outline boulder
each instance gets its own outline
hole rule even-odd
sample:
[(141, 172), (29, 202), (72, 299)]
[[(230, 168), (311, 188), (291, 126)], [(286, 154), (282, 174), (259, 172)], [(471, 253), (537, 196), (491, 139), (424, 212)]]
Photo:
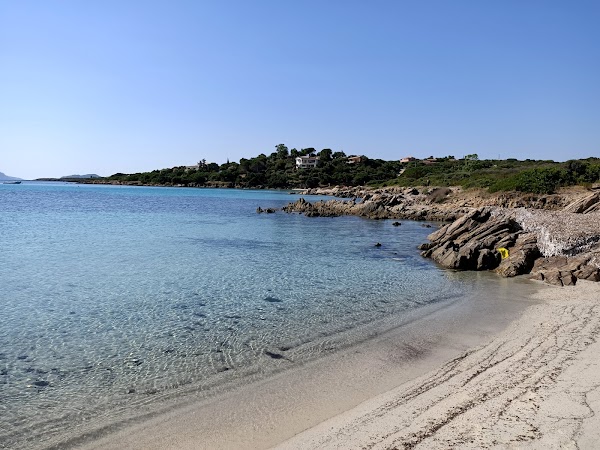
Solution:
[(423, 256), (430, 257), (444, 267), (462, 270), (488, 270), (497, 268), (500, 261), (498, 257), (497, 246), (498, 241), (507, 243), (515, 241), (520, 230), (515, 221), (507, 215), (499, 214), (492, 214), (492, 208), (483, 208), (466, 214), (454, 222), (443, 227), (429, 235), (430, 245), (421, 247)]

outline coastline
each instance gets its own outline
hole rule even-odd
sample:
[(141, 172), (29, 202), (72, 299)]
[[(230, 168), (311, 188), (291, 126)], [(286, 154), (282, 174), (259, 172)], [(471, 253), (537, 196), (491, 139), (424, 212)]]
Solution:
[[(521, 279), (506, 280), (489, 273), (457, 273), (448, 271), (446, 277), (487, 277), (501, 289), (483, 289), (475, 305), (449, 299), (420, 311), (422, 315), (372, 333), (361, 331), (363, 337), (357, 344), (336, 346), (331, 336), (314, 345), (324, 350), (321, 357), (287, 366), (287, 358), (277, 354), (282, 370), (251, 377), (206, 396), (206, 392), (166, 399), (159, 405), (140, 397), (138, 412), (123, 418), (103, 413), (64, 434), (59, 432), (41, 444), (49, 448), (268, 448), (278, 445), (287, 448), (415, 447), (483, 447), (523, 445), (545, 439), (549, 446), (585, 445), (585, 439), (595, 439), (588, 429), (594, 429), (594, 407), (593, 375), (568, 375), (562, 386), (556, 387), (562, 373), (584, 374), (597, 362), (585, 347), (595, 343), (600, 326), (596, 321), (594, 300), (600, 295), (599, 287), (583, 282), (583, 287), (561, 291)], [(512, 226), (513, 217), (504, 217), (498, 208), (483, 220), (470, 214), (430, 235), (430, 240), (454, 259), (433, 259), (444, 267), (459, 269), (452, 261), (478, 261), (477, 253), (464, 250), (482, 250), (469, 244), (470, 236), (481, 242), (483, 227), (495, 237), (488, 251), (507, 245), (512, 256), (501, 264), (521, 255), (520, 239), (550, 223), (554, 228), (547, 234), (560, 242), (535, 237), (543, 256), (545, 246), (567, 243), (576, 255), (596, 244), (597, 229), (583, 230), (581, 217), (593, 224), (596, 212), (569, 211), (589, 208), (587, 197), (568, 205), (563, 212), (528, 213), (528, 222), (518, 222), (521, 228), (494, 229), (505, 220)], [(550, 281), (549, 270), (558, 271), (561, 286), (577, 282), (582, 264), (561, 255), (556, 267), (545, 268), (554, 260), (540, 257), (539, 279)], [(548, 410), (537, 413), (547, 399), (535, 397), (539, 391), (560, 407), (566, 401), (565, 417)], [(556, 435), (555, 422), (565, 421), (568, 432)], [(528, 303), (543, 302), (522, 314)], [(546, 292), (540, 296), (523, 293), (529, 290)], [(448, 235), (446, 241), (431, 238), (438, 234)], [(513, 404), (519, 406), (517, 412), (509, 411)], [(471, 423), (485, 423), (475, 430)], [(525, 395), (530, 403), (522, 404)]]
[(92, 437), (88, 442), (76, 447), (85, 449), (220, 448), (269, 448), (333, 418), (342, 416), (363, 403), (386, 393), (434, 369), (452, 358), (457, 358), (469, 349), (489, 340), (489, 336), (501, 332), (531, 304), (531, 294), (548, 287), (521, 279), (509, 280), (487, 275), (470, 274), (487, 278), (492, 284), (494, 295), (490, 297), (480, 290), (473, 298), (446, 303), (441, 307), (421, 312), (420, 316), (358, 344), (259, 381), (241, 386), (219, 396), (182, 405), (147, 420), (118, 427), (101, 437)]

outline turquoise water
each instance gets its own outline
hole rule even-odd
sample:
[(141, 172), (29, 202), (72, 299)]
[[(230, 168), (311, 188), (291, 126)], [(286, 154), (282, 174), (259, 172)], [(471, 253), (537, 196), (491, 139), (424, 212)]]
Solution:
[(191, 391), (212, 391), (233, 380), (263, 374), (314, 358), (365, 337), (352, 331), (442, 300), (464, 295), (469, 288), (419, 256), (416, 246), (432, 231), (419, 223), (406, 221), (394, 228), (389, 221), (370, 221), (354, 217), (316, 218), (284, 214), (256, 214), (256, 207), (279, 207), (299, 197), (283, 192), (76, 185), (55, 183), (25, 183), (21, 185), (0, 185), (0, 398), (0, 446), (4, 448), (39, 447), (80, 425), (83, 432), (94, 428), (94, 421), (105, 423), (175, 395)]

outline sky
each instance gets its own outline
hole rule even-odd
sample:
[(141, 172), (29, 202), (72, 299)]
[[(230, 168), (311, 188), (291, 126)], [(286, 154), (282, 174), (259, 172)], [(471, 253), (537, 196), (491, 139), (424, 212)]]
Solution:
[(273, 152), (280, 142), (291, 148), (325, 148), (389, 160), (411, 155), (417, 157), (478, 154), (480, 158), (552, 159), (561, 161), (600, 155), (600, 1), (470, 0), (337, 0), (91, 1), (60, 1), (0, 0), (0, 172), (28, 179), (90, 173), (109, 175), (118, 172), (132, 173), (195, 163), (202, 159), (221, 163)]

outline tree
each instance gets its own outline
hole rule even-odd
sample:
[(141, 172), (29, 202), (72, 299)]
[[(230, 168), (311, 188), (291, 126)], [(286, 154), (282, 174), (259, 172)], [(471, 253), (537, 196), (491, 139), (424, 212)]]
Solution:
[(277, 155), (278, 158), (283, 159), (287, 158), (289, 154), (288, 151), (288, 147), (283, 144), (279, 144), (275, 146)]
[(330, 149), (322, 149), (319, 153), (318, 155), (321, 163), (325, 163), (331, 161), (332, 159), (332, 150)]

